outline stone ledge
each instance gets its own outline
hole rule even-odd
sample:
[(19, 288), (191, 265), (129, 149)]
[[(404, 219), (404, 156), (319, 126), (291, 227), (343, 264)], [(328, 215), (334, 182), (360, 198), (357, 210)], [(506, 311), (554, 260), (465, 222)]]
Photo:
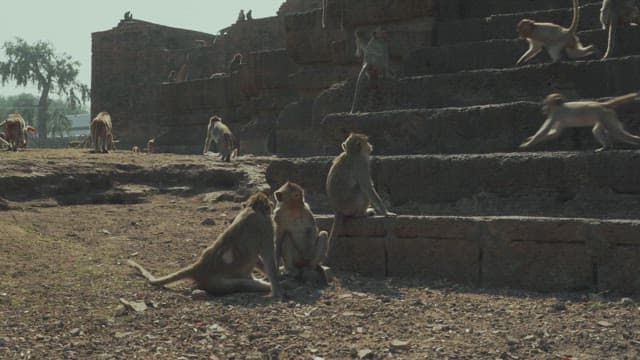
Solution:
[[(396, 218), (375, 217), (364, 219), (351, 219), (346, 221), (344, 230), (332, 246), (328, 263), (335, 268), (375, 276), (420, 277), (431, 279), (445, 279), (478, 287), (519, 289), (541, 291), (570, 291), (583, 290), (600, 291), (609, 290), (619, 293), (636, 293), (640, 291), (637, 266), (640, 261), (640, 221), (526, 217), (448, 217), (400, 216)], [(320, 228), (329, 231), (333, 216), (322, 215), (316, 217)]]

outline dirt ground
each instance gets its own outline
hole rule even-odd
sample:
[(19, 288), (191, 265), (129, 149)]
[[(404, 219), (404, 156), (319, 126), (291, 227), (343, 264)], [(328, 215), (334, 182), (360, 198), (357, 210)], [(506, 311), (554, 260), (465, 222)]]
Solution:
[[(126, 264), (126, 259), (134, 259), (160, 275), (192, 262), (235, 216), (246, 193), (263, 186), (258, 178), (268, 159), (242, 158), (234, 164), (222, 164), (213, 158), (157, 154), (132, 156), (124, 151), (106, 155), (89, 154), (81, 150), (32, 150), (16, 153), (0, 152), (0, 183), (42, 187), (32, 179), (59, 171), (91, 176), (91, 166), (121, 179), (111, 187), (142, 186), (139, 176), (122, 174), (134, 170), (146, 175), (161, 168), (169, 174), (198, 171), (197, 175), (228, 171), (246, 174), (235, 186), (197, 186), (197, 182), (173, 183), (171, 192), (150, 180), (142, 193), (130, 198), (86, 196), (71, 202), (52, 189), (40, 195), (25, 190), (25, 196), (0, 193), (7, 201), (0, 200), (0, 359), (372, 359), (639, 359), (640, 353), (640, 298), (617, 298), (606, 294), (542, 294), (467, 288), (444, 281), (436, 283), (412, 279), (371, 279), (351, 273), (335, 273), (334, 281), (325, 288), (298, 287), (287, 291), (285, 301), (277, 301), (264, 294), (244, 294), (216, 297), (192, 293), (187, 281), (162, 289), (151, 287)], [(133, 302), (133, 307), (125, 307), (121, 301)], [(46, 189), (63, 185), (50, 183)]]

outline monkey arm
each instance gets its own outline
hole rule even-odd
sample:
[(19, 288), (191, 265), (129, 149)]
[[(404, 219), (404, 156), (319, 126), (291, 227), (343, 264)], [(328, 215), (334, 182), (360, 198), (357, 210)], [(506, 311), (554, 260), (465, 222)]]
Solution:
[(553, 121), (551, 117), (549, 117), (543, 124), (537, 132), (532, 136), (528, 138), (525, 142), (520, 145), (520, 148), (526, 148), (535, 144), (541, 141), (542, 138), (546, 136), (547, 133), (551, 128)]
[(516, 63), (516, 67), (527, 62), (537, 55), (542, 51), (542, 47), (535, 43), (531, 41), (530, 42), (530, 46), (528, 50), (520, 57)]
[(370, 177), (370, 171), (369, 167), (368, 162), (361, 161), (363, 162), (357, 162), (355, 166), (357, 181), (360, 187), (366, 194), (370, 202), (378, 214), (383, 215), (395, 215), (387, 210), (382, 200), (376, 191), (372, 180)]
[(205, 141), (205, 145), (202, 153), (206, 155), (207, 152), (209, 152), (210, 147), (212, 140), (212, 136), (210, 128), (208, 128), (207, 133), (206, 139)]

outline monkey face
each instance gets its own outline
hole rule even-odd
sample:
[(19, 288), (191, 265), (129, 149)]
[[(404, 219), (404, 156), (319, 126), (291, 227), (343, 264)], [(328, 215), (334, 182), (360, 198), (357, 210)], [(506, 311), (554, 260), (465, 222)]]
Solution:
[(277, 190), (274, 194), (276, 200), (280, 203), (298, 203), (303, 202), (304, 194), (302, 187), (296, 184), (291, 182), (287, 182)]
[(258, 192), (253, 195), (245, 202), (244, 207), (251, 207), (254, 211), (262, 213), (267, 216), (271, 216), (272, 205), (267, 196), (262, 192)]
[(566, 99), (562, 94), (556, 93), (552, 93), (545, 98), (543, 102), (542, 110), (545, 115), (548, 115), (553, 111), (554, 107), (563, 105), (566, 101)]
[(222, 121), (222, 120), (219, 116), (215, 115), (213, 116), (209, 119), (210, 123), (214, 123), (218, 121)]
[(517, 31), (521, 39), (530, 38), (535, 26), (535, 22), (533, 20), (527, 19), (523, 19), (518, 23), (517, 27)]
[(368, 141), (368, 136), (363, 134), (351, 133), (342, 145), (342, 150), (350, 154), (356, 154), (360, 153), (366, 155), (370, 154), (372, 152), (373, 148)]

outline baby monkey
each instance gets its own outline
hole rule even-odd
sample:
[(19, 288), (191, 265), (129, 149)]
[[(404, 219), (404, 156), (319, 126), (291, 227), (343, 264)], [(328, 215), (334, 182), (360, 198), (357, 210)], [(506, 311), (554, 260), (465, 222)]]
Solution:
[(636, 99), (640, 99), (640, 93), (632, 93), (603, 102), (591, 101), (585, 101), (567, 102), (565, 97), (557, 92), (546, 96), (543, 105), (543, 113), (548, 117), (539, 130), (522, 144), (519, 148), (527, 148), (541, 142), (557, 138), (565, 128), (586, 127), (592, 127), (593, 136), (603, 146), (595, 151), (606, 150), (612, 146), (612, 140), (616, 140), (630, 144), (640, 146), (640, 138), (625, 131), (613, 108), (621, 104)]
[(529, 43), (529, 48), (518, 60), (516, 65), (520, 65), (528, 62), (542, 51), (542, 49), (546, 49), (553, 62), (561, 60), (564, 51), (572, 59), (585, 57), (595, 52), (595, 48), (591, 45), (584, 47), (581, 43), (576, 33), (579, 21), (579, 7), (578, 0), (573, 0), (573, 17), (572, 22), (569, 28), (565, 28), (557, 24), (537, 22), (529, 19), (522, 19), (517, 26), (517, 31), (521, 39), (526, 39)]
[(327, 255), (329, 247), (328, 235), (326, 231), (319, 231), (309, 205), (305, 201), (303, 188), (297, 184), (288, 181), (274, 193), (277, 203), (274, 213), (276, 249), (275, 253), (276, 265), (279, 265), (281, 257), (284, 263), (285, 271), (296, 279), (324, 284), (328, 281), (321, 265)]

